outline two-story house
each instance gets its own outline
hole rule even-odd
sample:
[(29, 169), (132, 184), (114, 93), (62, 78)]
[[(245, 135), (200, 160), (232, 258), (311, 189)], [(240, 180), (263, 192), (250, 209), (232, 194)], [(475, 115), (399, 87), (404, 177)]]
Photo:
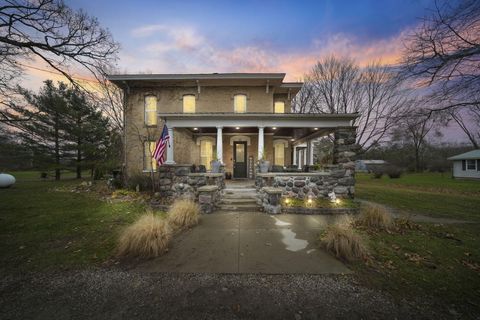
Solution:
[(292, 100), (302, 87), (302, 83), (284, 82), (285, 73), (214, 73), (212, 74), (129, 74), (109, 76), (109, 80), (124, 90), (126, 102), (125, 123), (126, 171), (128, 175), (155, 170), (157, 165), (151, 156), (164, 124), (168, 127), (170, 138), (170, 145), (167, 151), (167, 164), (188, 164), (203, 165), (209, 171), (211, 160), (218, 159), (224, 164), (226, 172), (231, 172), (234, 179), (251, 177), (258, 159), (263, 157), (273, 165), (282, 167), (292, 165), (300, 167), (304, 165), (313, 164), (313, 150), (311, 141), (316, 137), (334, 132), (335, 128), (350, 127), (356, 115), (348, 114), (300, 114), (291, 112)]

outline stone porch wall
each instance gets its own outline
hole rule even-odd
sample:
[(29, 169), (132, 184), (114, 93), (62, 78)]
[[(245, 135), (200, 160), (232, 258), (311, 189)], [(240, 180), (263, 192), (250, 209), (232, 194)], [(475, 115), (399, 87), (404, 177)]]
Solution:
[(179, 198), (187, 198), (195, 201), (199, 201), (203, 213), (211, 213), (217, 205), (220, 198), (220, 193), (225, 187), (225, 173), (191, 173), (191, 165), (187, 164), (182, 164), (164, 165), (158, 167), (158, 189), (161, 196), (173, 200)]
[(329, 166), (325, 171), (303, 173), (301, 172), (289, 173), (285, 172), (273, 173), (257, 173), (255, 183), (257, 191), (257, 200), (258, 204), (263, 206), (267, 213), (280, 213), (280, 208), (279, 198), (285, 196), (301, 199), (305, 199), (309, 194), (313, 194), (315, 198), (327, 198), (329, 193), (334, 192), (337, 198), (354, 198), (355, 192), (355, 157), (358, 146), (356, 144), (356, 127), (340, 127), (335, 130), (334, 137), (335, 137), (333, 154), (334, 164)]

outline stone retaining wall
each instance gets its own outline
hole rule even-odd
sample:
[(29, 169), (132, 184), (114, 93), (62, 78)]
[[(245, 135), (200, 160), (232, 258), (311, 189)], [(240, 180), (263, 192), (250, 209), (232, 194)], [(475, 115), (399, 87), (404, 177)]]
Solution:
[[(199, 188), (206, 186), (216, 186), (219, 192), (225, 188), (225, 173), (191, 173), (191, 165), (185, 164), (164, 165), (158, 167), (158, 180), (157, 182), (160, 195), (168, 199), (185, 198), (189, 198), (195, 200), (199, 200)], [(218, 197), (214, 197), (215, 201), (218, 201)]]

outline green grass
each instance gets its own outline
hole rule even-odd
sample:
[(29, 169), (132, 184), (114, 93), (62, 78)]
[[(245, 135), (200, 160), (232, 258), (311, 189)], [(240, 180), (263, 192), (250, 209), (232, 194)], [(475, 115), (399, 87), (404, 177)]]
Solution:
[(421, 224), (418, 230), (410, 230), (402, 234), (381, 232), (369, 234), (369, 246), (371, 250), (373, 259), (368, 264), (358, 263), (353, 266), (360, 279), (372, 286), (386, 290), (400, 298), (416, 296), (420, 297), (424, 296), (431, 297), (441, 306), (455, 306), (471, 317), (480, 311), (480, 241), (477, 224), (458, 225)]
[(98, 265), (104, 262), (112, 256), (118, 234), (123, 227), (130, 223), (144, 211), (143, 205), (133, 202), (120, 202), (110, 203), (100, 200), (97, 194), (85, 192), (78, 193), (70, 191), (81, 182), (77, 181), (43, 182), (17, 182), (14, 187), (6, 189), (0, 189), (0, 250), (0, 260), (2, 267), (11, 271), (54, 269), (83, 267), (89, 265)]
[(369, 243), (373, 259), (368, 264), (358, 263), (352, 266), (361, 280), (376, 287), (386, 290), (401, 298), (415, 296), (426, 296), (433, 297), (440, 307), (461, 309), (463, 318), (474, 318), (480, 311), (480, 238), (478, 233), (480, 217), (480, 181), (454, 180), (447, 174), (426, 173), (422, 174), (407, 174), (398, 179), (391, 179), (387, 177), (380, 179), (372, 179), (370, 175), (357, 174), (356, 197), (376, 202), (408, 212), (432, 216), (468, 220), (476, 222), (472, 224), (421, 224), (419, 229), (408, 230), (403, 233), (385, 232), (368, 232)]
[(449, 174), (429, 173), (422, 174), (406, 174), (398, 179), (391, 179), (387, 177), (382, 177), (382, 179), (374, 179), (368, 174), (357, 174), (356, 195), (358, 198), (377, 202), (401, 209), (417, 213), (426, 215), (476, 221), (480, 221), (480, 181), (466, 180), (456, 180), (451, 178)]

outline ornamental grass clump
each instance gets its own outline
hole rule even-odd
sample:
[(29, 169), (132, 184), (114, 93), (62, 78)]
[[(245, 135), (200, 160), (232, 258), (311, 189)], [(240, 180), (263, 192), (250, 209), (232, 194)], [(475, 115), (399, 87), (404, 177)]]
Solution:
[(393, 225), (393, 219), (391, 214), (385, 207), (377, 205), (366, 205), (362, 206), (360, 215), (356, 221), (356, 225), (364, 227), (371, 229), (379, 230), (383, 230), (385, 231), (391, 229)]
[(168, 213), (167, 218), (172, 228), (179, 230), (180, 229), (184, 229), (192, 227), (198, 223), (200, 214), (200, 209), (198, 205), (191, 200), (183, 199), (181, 200), (176, 200), (172, 205)]
[(135, 222), (123, 231), (119, 239), (117, 250), (119, 256), (123, 256), (147, 258), (152, 258), (160, 256), (168, 251), (168, 246), (172, 236), (172, 231), (167, 221), (151, 212), (150, 212), (143, 215)]
[(335, 223), (328, 226), (325, 232), (320, 239), (322, 247), (323, 247), (329, 252), (338, 258), (345, 261), (350, 262), (366, 258), (367, 254), (367, 249), (365, 244), (363, 238), (354, 231), (351, 224), (343, 222), (344, 223)]

